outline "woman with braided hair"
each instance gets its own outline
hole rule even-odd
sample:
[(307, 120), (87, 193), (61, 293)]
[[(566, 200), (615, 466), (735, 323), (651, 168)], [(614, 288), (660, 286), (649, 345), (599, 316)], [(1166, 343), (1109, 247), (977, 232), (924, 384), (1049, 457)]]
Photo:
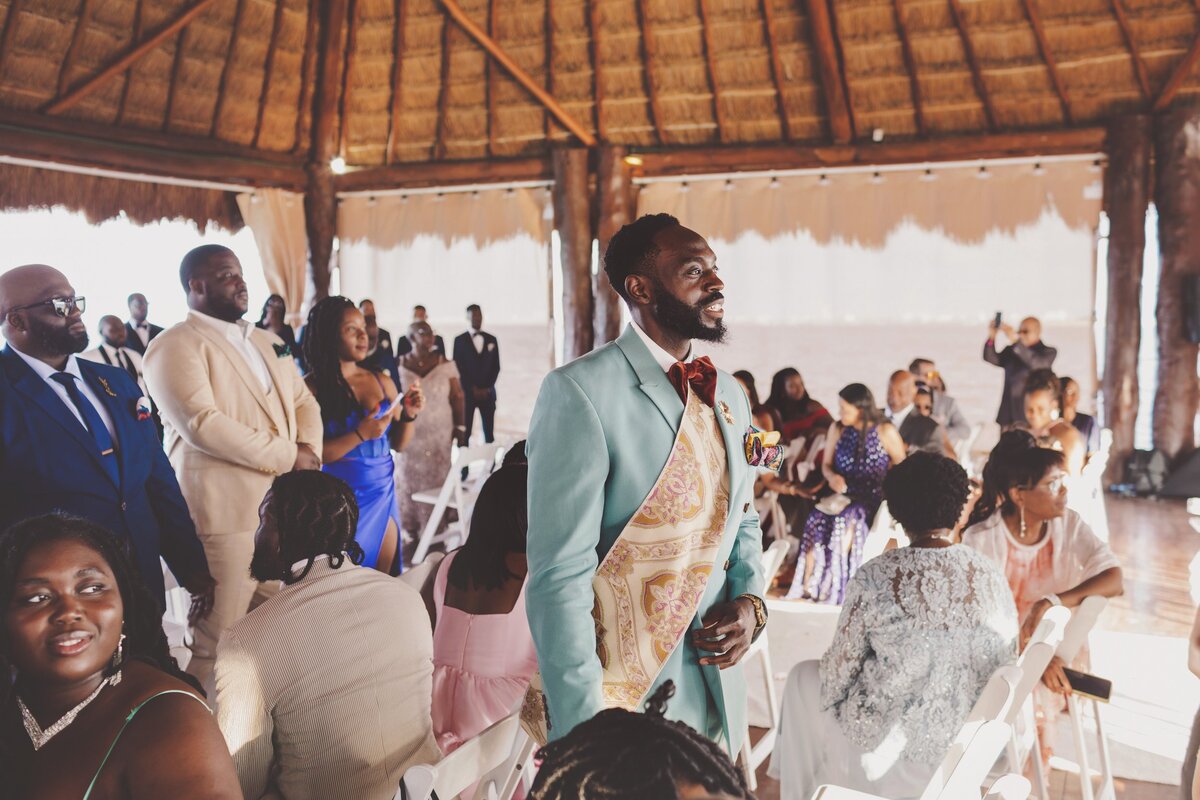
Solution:
[(225, 800), (242, 797), (226, 744), (203, 700), (198, 681), (178, 670), (161, 627), (161, 610), (139, 578), (124, 542), (90, 521), (55, 513), (24, 520), (0, 535), (0, 676), (0, 769), (5, 797), (83, 800), (96, 797), (130, 799), (187, 798)]
[(674, 683), (666, 681), (647, 699), (645, 714), (609, 708), (575, 727), (569, 734), (540, 748), (541, 764), (530, 795), (531, 800), (732, 800), (753, 800), (742, 775), (719, 745), (681, 722), (664, 718), (667, 702), (674, 693)]
[(395, 487), (392, 451), (403, 451), (414, 435), (415, 421), (425, 404), (419, 382), (414, 382), (402, 398), (388, 374), (361, 366), (368, 353), (368, 336), (364, 316), (350, 299), (336, 295), (317, 302), (310, 311), (304, 337), (305, 360), (310, 368), (305, 380), (321, 407), (324, 430), (322, 470), (345, 481), (354, 489), (360, 513), (356, 538), (365, 555), (363, 564), (387, 573), (400, 573), (399, 542), (400, 519)]

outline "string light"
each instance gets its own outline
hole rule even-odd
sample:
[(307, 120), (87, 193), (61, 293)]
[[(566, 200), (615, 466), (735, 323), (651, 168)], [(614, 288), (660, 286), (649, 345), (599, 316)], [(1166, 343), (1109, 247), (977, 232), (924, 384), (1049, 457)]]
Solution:
[(871, 183), (877, 185), (883, 184), (886, 180), (880, 172), (874, 172), (871, 179)]
[(827, 175), (823, 174), (819, 177), (817, 183), (819, 186), (826, 187), (830, 186), (832, 183), (831, 179)]
[(1045, 175), (1046, 171), (1039, 161), (1033, 166), (1032, 174), (1039, 177)]
[(1102, 172), (1103, 168), (1100, 160), (1093, 160), (1090, 170), (1093, 173), (1098, 174)]
[(345, 159), (340, 155), (334, 157), (330, 162), (330, 168), (333, 173), (339, 175), (345, 174), (347, 167)]
[(982, 180), (991, 179), (991, 173), (987, 170), (986, 166), (981, 166), (976, 174), (977, 178)]
[(772, 177), (769, 186), (772, 189), (779, 189), (781, 185), (778, 177)]
[(690, 185), (686, 182), (682, 182), (679, 189), (681, 193), (686, 193), (690, 191)]
[(733, 180), (727, 179), (724, 183), (724, 191), (731, 191), (735, 188)]
[(643, 158), (639, 156), (630, 154), (623, 158), (624, 163), (630, 166), (642, 166), (644, 162)]
[(937, 180), (938, 176), (934, 173), (932, 169), (927, 168), (920, 177), (920, 181), (925, 182), (932, 182)]

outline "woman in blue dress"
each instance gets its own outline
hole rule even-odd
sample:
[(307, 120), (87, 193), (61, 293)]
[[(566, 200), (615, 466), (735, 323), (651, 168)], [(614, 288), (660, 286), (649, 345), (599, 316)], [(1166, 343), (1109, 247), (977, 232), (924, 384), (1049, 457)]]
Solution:
[(392, 450), (402, 451), (413, 436), (416, 419), (425, 404), (419, 384), (414, 383), (401, 398), (398, 389), (387, 374), (369, 369), (359, 364), (367, 356), (368, 342), (364, 316), (350, 299), (338, 296), (321, 299), (309, 313), (303, 345), (309, 370), (305, 380), (321, 407), (324, 426), (322, 470), (346, 482), (354, 490), (360, 511), (355, 539), (365, 552), (364, 565), (397, 575), (401, 569), (399, 554), (399, 510), (396, 496)]
[(821, 468), (829, 487), (835, 494), (822, 500), (810, 514), (805, 523), (796, 575), (788, 594), (788, 599), (807, 599), (822, 603), (842, 604), (846, 585), (861, 563), (863, 545), (883, 498), (883, 480), (889, 468), (904, 459), (906, 450), (897, 428), (885, 419), (866, 385), (856, 383), (846, 386), (839, 394), (839, 421), (830, 428)]

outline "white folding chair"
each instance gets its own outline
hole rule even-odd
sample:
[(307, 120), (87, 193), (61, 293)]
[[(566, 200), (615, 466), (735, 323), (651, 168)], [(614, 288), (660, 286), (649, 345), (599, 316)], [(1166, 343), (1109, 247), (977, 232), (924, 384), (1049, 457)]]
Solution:
[(888, 800), (877, 795), (862, 792), (842, 787), (830, 785), (821, 785), (813, 794), (811, 800)]
[(519, 712), (515, 712), (463, 744), (435, 765), (415, 765), (406, 770), (394, 800), (431, 800), (435, 792), (438, 800), (453, 800), (474, 786), (474, 792), (460, 800), (510, 800), (520, 780), (520, 772), (532, 754), (533, 744), (520, 727)]
[(1010, 773), (1002, 776), (993, 783), (985, 796), (983, 800), (1028, 800), (1032, 787), (1030, 782), (1025, 776)]
[[(1114, 778), (1111, 765), (1108, 741), (1102, 725), (1099, 701), (1070, 694), (1066, 700), (1078, 762), (1081, 800), (1113, 800), (1115, 796)], [(1068, 665), (1072, 662), (1086, 643), (1090, 632), (1108, 603), (1107, 598), (1089, 595), (1074, 611), (1057, 651), (1059, 658)], [(1083, 722), (1084, 711), (1089, 705), (1092, 709), (1099, 760), (1099, 788), (1093, 786)]]
[[(415, 502), (433, 505), (433, 509), (419, 539), (412, 561), (412, 565), (418, 565), (424, 560), (431, 546), (438, 543), (450, 541), (460, 544), (469, 536), (470, 514), (479, 489), (487, 478), (501, 463), (505, 450), (501, 445), (491, 444), (473, 447), (459, 448), (440, 489), (412, 492), (411, 499)], [(444, 532), (438, 532), (447, 509), (456, 509), (458, 517), (456, 521), (448, 524)], [(462, 476), (464, 469), (469, 473), (465, 481)]]
[(815, 469), (820, 469), (819, 465), (824, 453), (825, 445), (827, 438), (825, 434), (817, 434), (814, 438), (810, 446), (806, 458), (802, 463), (803, 471), (797, 479), (803, 481)]
[[(740, 762), (749, 790), (754, 791), (757, 787), (756, 770), (770, 756), (775, 743), (780, 720), (779, 703), (773, 677), (768, 641), (769, 626), (763, 631), (743, 658), (744, 670), (750, 670), (757, 667), (764, 682), (767, 708), (770, 723), (762, 738), (752, 746), (750, 740), (748, 722), (746, 728), (740, 753)], [(788, 546), (787, 541), (777, 540), (763, 553), (764, 585), (769, 586), (780, 569), (787, 554)]]
[(192, 643), (188, 624), (188, 613), (190, 609), (190, 594), (180, 586), (164, 560), (160, 558), (164, 581), (166, 606), (163, 618), (163, 628), (171, 648), (185, 648)]
[(883, 553), (887, 548), (889, 541), (896, 540), (898, 544), (906, 543), (908, 539), (903, 530), (890, 514), (885, 500), (880, 506), (863, 545), (862, 564)]
[(973, 466), (972, 451), (974, 444), (978, 439), (983, 429), (983, 425), (979, 423), (972, 425), (968, 436), (955, 445), (955, 451), (956, 457), (961, 466), (971, 475)]

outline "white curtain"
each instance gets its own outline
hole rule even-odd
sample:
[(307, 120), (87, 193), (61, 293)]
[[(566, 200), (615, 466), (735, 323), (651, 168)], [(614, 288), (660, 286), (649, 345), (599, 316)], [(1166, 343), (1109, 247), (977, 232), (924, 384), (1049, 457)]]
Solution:
[(244, 193), (237, 196), (238, 205), (244, 220), (253, 233), (269, 291), (283, 297), (287, 311), (286, 321), (296, 329), (301, 324), (307, 284), (307, 238), (302, 195), (278, 189), (260, 189), (252, 194)]

